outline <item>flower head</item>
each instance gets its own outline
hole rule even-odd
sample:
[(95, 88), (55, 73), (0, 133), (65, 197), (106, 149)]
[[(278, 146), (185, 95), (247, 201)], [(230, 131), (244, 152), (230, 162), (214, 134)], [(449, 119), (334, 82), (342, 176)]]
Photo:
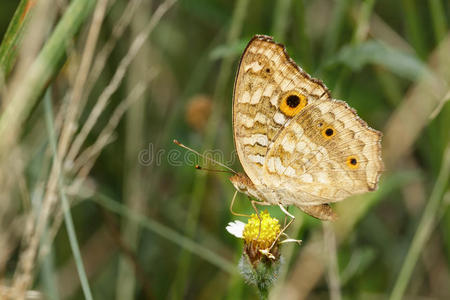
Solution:
[(261, 294), (267, 296), (268, 290), (275, 280), (276, 280), (281, 262), (280, 255), (278, 249), (278, 240), (281, 230), (280, 225), (277, 219), (271, 217), (267, 210), (258, 214), (252, 214), (246, 224), (240, 221), (230, 222), (226, 228), (230, 233), (239, 238), (244, 238), (244, 251), (239, 263), (239, 268), (241, 273), (247, 282), (256, 286)]
[(268, 212), (259, 212), (259, 216), (253, 213), (250, 217), (247, 224), (240, 221), (230, 222), (226, 228), (228, 232), (237, 237), (244, 239), (244, 251), (239, 263), (239, 269), (244, 278), (247, 282), (256, 286), (263, 298), (267, 297), (268, 291), (278, 276), (279, 269), (282, 262), (282, 258), (279, 252), (279, 245), (285, 242), (299, 242), (298, 240), (288, 239), (281, 241), (279, 240), (282, 231), (279, 222), (276, 218), (272, 218)]
[(276, 218), (272, 218), (268, 212), (265, 211), (258, 214), (252, 214), (249, 219), (247, 224), (239, 221), (230, 222), (226, 228), (229, 233), (239, 238), (244, 238), (244, 252), (250, 260), (252, 264), (256, 264), (264, 257), (274, 260), (279, 257), (278, 246), (281, 229), (279, 222)]
[(265, 212), (261, 212), (259, 218), (256, 214), (252, 214), (248, 222), (244, 227), (243, 236), (246, 244), (251, 244), (261, 250), (267, 249), (272, 246), (272, 245), (279, 236), (281, 228), (278, 219), (272, 218), (268, 212), (264, 211)]

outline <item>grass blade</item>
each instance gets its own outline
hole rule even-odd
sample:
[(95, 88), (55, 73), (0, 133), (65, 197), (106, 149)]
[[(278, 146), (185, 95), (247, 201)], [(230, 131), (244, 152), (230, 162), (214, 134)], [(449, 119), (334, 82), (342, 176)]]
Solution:
[(53, 124), (53, 115), (50, 97), (48, 93), (44, 98), (45, 116), (47, 129), (48, 131), (50, 144), (53, 156), (53, 163), (58, 165), (59, 172), (58, 185), (62, 206), (66, 228), (71, 248), (73, 254), (85, 299), (89, 300), (93, 299), (84, 267), (80, 251), (70, 210), (70, 206), (68, 200), (64, 191), (63, 176), (61, 172), (61, 162), (58, 158), (54, 125)]
[(332, 17), (331, 23), (328, 27), (329, 29), (327, 32), (324, 43), (323, 55), (322, 56), (324, 61), (329, 57), (336, 51), (341, 33), (342, 31), (345, 18), (347, 11), (350, 5), (351, 0), (344, 0), (340, 1), (336, 1), (335, 6)]
[(423, 31), (423, 24), (421, 21), (421, 17), (419, 16), (419, 12), (416, 6), (417, 1), (413, 0), (403, 0), (402, 2), (404, 10), (405, 18), (405, 28), (411, 44), (415, 49), (416, 53), (422, 58), (426, 57), (427, 50), (426, 50), (424, 37), (425, 35)]
[(288, 25), (288, 20), (290, 20), (289, 15), (291, 11), (290, 9), (291, 5), (291, 0), (277, 0), (275, 6), (273, 19), (273, 23), (271, 31), (271, 35), (274, 36), (277, 41), (284, 43), (285, 41), (286, 30)]
[(403, 296), (419, 256), (423, 249), (436, 223), (435, 221), (438, 217), (437, 215), (440, 207), (441, 201), (448, 185), (450, 172), (450, 144), (448, 144), (442, 162), (441, 169), (435, 184), (434, 188), (426, 206), (406, 257), (403, 264), (399, 275), (390, 296), (391, 300), (403, 299)]
[(14, 63), (17, 53), (16, 49), (18, 49), (23, 36), (24, 29), (26, 28), (29, 13), (30, 9), (33, 5), (33, 0), (21, 0), (17, 8), (0, 45), (0, 73), (3, 73), (4, 77), (7, 77)]
[(133, 211), (118, 202), (114, 201), (103, 195), (98, 194), (94, 201), (108, 209), (114, 212), (124, 216), (136, 222), (145, 228), (174, 243), (194, 254), (195, 254), (221, 269), (222, 270), (229, 273), (233, 273), (237, 271), (236, 267), (230, 262), (216, 254), (215, 252), (208, 249), (168, 227)]
[(447, 23), (445, 15), (445, 10), (442, 4), (441, 0), (430, 0), (429, 2), (431, 15), (433, 24), (433, 28), (435, 36), (436, 42), (438, 43), (445, 38), (445, 35), (447, 31)]
[(367, 64), (375, 64), (383, 67), (389, 70), (396, 75), (412, 80), (416, 80), (425, 75), (431, 75), (429, 70), (426, 65), (417, 58), (407, 53), (402, 52), (375, 41), (369, 41), (358, 45), (347, 46), (343, 47), (336, 56), (329, 60), (327, 66), (329, 67), (335, 64), (343, 64), (351, 68), (352, 70), (359, 71)]
[(51, 77), (56, 73), (61, 60), (66, 50), (66, 45), (73, 37), (94, 7), (95, 1), (85, 0), (74, 0), (70, 5), (35, 61), (31, 66), (26, 75), (21, 81), (21, 86), (13, 91), (8, 104), (0, 118), (0, 139), (2, 142), (0, 145), (0, 153), (6, 151), (20, 133), (22, 125), (27, 118), (40, 96)]

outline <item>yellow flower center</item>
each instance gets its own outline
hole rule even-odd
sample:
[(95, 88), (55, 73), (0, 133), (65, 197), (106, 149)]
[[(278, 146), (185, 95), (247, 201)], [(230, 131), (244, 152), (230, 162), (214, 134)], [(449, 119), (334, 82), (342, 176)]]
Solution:
[(271, 217), (267, 211), (265, 211), (260, 213), (261, 221), (256, 214), (252, 214), (250, 218), (244, 228), (243, 235), (244, 240), (247, 244), (251, 243), (255, 246), (260, 249), (265, 249), (269, 248), (278, 236), (280, 232), (280, 225), (277, 219)]

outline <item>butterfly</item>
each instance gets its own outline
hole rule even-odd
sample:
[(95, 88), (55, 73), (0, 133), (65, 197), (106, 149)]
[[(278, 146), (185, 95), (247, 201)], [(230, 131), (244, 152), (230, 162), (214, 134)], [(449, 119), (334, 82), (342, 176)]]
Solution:
[(343, 101), (333, 99), (325, 85), (319, 80), (311, 77), (296, 64), (288, 55), (284, 46), (275, 42), (271, 36), (256, 35), (249, 42), (242, 55), (235, 80), (233, 98), (233, 131), (235, 147), (240, 161), (245, 173), (238, 173), (229, 179), (238, 191), (257, 199), (262, 204), (286, 206), (294, 205), (310, 215), (323, 220), (330, 220), (336, 217), (328, 203), (340, 201), (352, 195), (376, 190), (383, 167), (381, 152), (381, 132), (371, 128)]

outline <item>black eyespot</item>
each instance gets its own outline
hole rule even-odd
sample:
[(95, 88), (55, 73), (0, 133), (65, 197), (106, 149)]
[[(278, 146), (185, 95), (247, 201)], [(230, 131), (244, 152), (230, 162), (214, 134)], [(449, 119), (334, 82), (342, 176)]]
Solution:
[(289, 107), (294, 108), (298, 106), (300, 102), (300, 98), (296, 95), (291, 95), (287, 98), (286, 102)]
[(320, 127), (324, 126), (323, 125), (323, 123), (321, 122), (317, 125)]
[(333, 129), (329, 128), (325, 130), (325, 134), (328, 136), (332, 136), (334, 132)]
[(270, 68), (266, 68), (265, 71), (266, 73), (270, 73), (271, 69), (270, 71)]
[(357, 164), (357, 160), (355, 158), (351, 158), (350, 160), (350, 164), (355, 165)]

